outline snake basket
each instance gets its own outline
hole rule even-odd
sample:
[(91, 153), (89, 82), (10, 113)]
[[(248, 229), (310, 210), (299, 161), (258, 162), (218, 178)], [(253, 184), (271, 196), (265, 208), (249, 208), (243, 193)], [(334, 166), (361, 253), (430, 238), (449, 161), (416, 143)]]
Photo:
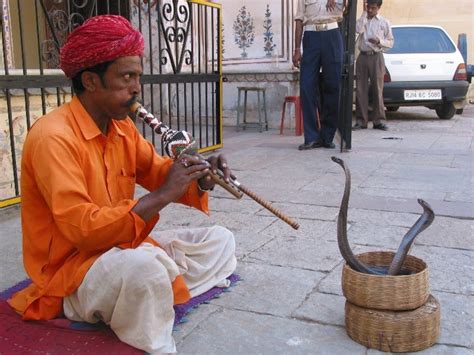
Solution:
[[(343, 293), (347, 300), (351, 303), (365, 308), (396, 311), (397, 310), (408, 310), (415, 309), (423, 305), (427, 300), (429, 296), (429, 281), (428, 268), (425, 262), (418, 258), (408, 255), (405, 260), (403, 267), (412, 271), (412, 275), (387, 276), (389, 275), (375, 275), (358, 272), (354, 270), (346, 264), (343, 269), (342, 276), (342, 287)], [(357, 255), (359, 260), (370, 266), (389, 266), (394, 256), (394, 252), (380, 252), (370, 252)]]
[(437, 341), (440, 331), (440, 306), (437, 300), (433, 296), (429, 296), (427, 302), (422, 306), (414, 310), (406, 311), (387, 311), (368, 309), (354, 305), (349, 302), (345, 303), (345, 316), (346, 330), (349, 337), (360, 344), (370, 348), (388, 352), (413, 352), (425, 349), (433, 345)]

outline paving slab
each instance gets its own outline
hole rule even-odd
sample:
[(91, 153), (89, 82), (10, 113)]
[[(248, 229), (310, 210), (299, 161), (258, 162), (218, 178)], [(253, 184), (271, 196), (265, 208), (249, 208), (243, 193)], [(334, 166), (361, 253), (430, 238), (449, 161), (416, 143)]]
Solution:
[(238, 260), (242, 260), (251, 253), (260, 248), (275, 238), (274, 236), (270, 234), (250, 232), (248, 233), (234, 232), (236, 243), (236, 256)]
[(273, 265), (304, 269), (318, 271), (327, 272), (331, 270), (336, 266), (340, 259), (340, 255), (337, 242), (333, 241), (327, 241), (323, 239), (304, 237), (290, 238), (292, 237), (280, 237), (272, 240), (260, 248), (248, 255), (245, 260), (259, 262), (264, 262), (268, 264)]
[(395, 153), (391, 155), (389, 163), (395, 165), (421, 166), (454, 167), (453, 164), (455, 157), (453, 154), (433, 154), (407, 153)]
[[(342, 296), (343, 295), (341, 282), (342, 274), (342, 270), (345, 263), (342, 257), (341, 257), (338, 264), (334, 267), (318, 285), (317, 287), (317, 291), (326, 294), (330, 294)], [(361, 253), (361, 248), (353, 245), (352, 249), (355, 254)]]
[(430, 227), (419, 235), (415, 240), (415, 245), (426, 245), (458, 249), (474, 250), (474, 235), (473, 231), (474, 227), (474, 221), (470, 220), (442, 217), (435, 217), (435, 219)]
[(346, 334), (344, 328), (310, 323), (303, 321), (247, 312), (224, 309), (212, 314), (207, 321), (201, 324), (178, 345), (178, 353), (183, 354), (313, 354), (320, 352), (330, 354), (366, 354), (366, 348), (352, 341)]
[[(299, 229), (295, 230), (290, 226), (281, 220), (280, 219), (276, 219), (274, 224), (270, 225), (265, 231), (265, 233), (273, 235), (277, 237), (300, 238), (310, 238), (313, 240), (329, 240), (336, 241), (336, 222), (331, 222), (308, 218), (296, 218), (296, 220), (300, 225)], [(293, 217), (291, 213), (288, 216)]]
[[(414, 194), (413, 191), (400, 188), (396, 187), (392, 188), (368, 187), (360, 186), (354, 190), (358, 193), (362, 195), (367, 195), (377, 197), (408, 200), (414, 198)], [(441, 191), (416, 191), (416, 198), (420, 198), (426, 200), (440, 200), (457, 201), (472, 202), (471, 198), (464, 198), (465, 194), (464, 192), (460, 193), (449, 193)], [(449, 198), (450, 195), (454, 196), (451, 198)]]
[(224, 306), (229, 305), (234, 309), (256, 313), (272, 315), (283, 317), (290, 317), (325, 275), (324, 273), (305, 270), (296, 268), (292, 268), (255, 263), (241, 262), (236, 271), (243, 280), (230, 292), (223, 297), (211, 301), (212, 304)]
[(348, 239), (351, 244), (355, 244), (379, 247), (384, 250), (397, 250), (404, 236), (407, 232), (408, 228), (396, 226), (379, 226), (367, 223), (355, 223), (348, 232)]
[(469, 152), (467, 153), (462, 155), (458, 155), (454, 156), (453, 163), (452, 161), (451, 167), (456, 168), (463, 168), (465, 169), (474, 166), (474, 156)]
[(27, 276), (22, 265), (22, 243), (21, 232), (20, 209), (18, 206), (14, 206), (1, 210), (0, 219), (0, 233), (1, 257), (2, 265), (0, 275), (0, 290), (3, 290), (12, 286), (27, 277)]
[(348, 218), (350, 222), (356, 223), (360, 223), (369, 224), (378, 228), (378, 226), (388, 226), (411, 227), (416, 221), (422, 213), (422, 208), (420, 207), (420, 214), (410, 213), (404, 213), (385, 211), (366, 209), (353, 208), (349, 208), (348, 214)]
[[(470, 355), (474, 354), (473, 350), (463, 347), (448, 345), (439, 345), (435, 344), (430, 348), (415, 352), (409, 352), (403, 354), (416, 355)], [(372, 349), (368, 349), (367, 355), (383, 355), (390, 354), (392, 353), (383, 352), (376, 350)]]
[(381, 187), (377, 185), (388, 185), (387, 182), (378, 182), (382, 179), (386, 179), (389, 183), (394, 180), (397, 180), (397, 184), (403, 183), (405, 189), (411, 190), (422, 191), (426, 190), (431, 191), (444, 191), (448, 192), (459, 191), (469, 183), (470, 177), (470, 172), (460, 168), (454, 168), (442, 166), (407, 164), (401, 164), (385, 163), (368, 179), (364, 183), (364, 187), (368, 186)]
[(184, 318), (184, 322), (175, 326), (173, 332), (173, 336), (177, 345), (181, 342), (194, 331), (194, 329), (200, 325), (201, 323), (205, 323), (213, 313), (220, 311), (223, 308), (212, 304), (206, 304), (206, 303), (199, 306), (199, 308), (192, 309)]
[(449, 135), (444, 135), (439, 137), (435, 143), (433, 144), (432, 148), (437, 149), (453, 150), (464, 149), (469, 149), (471, 145), (472, 141), (472, 137), (467, 135), (463, 136), (459, 135), (455, 136)]
[(474, 189), (474, 185), (473, 187), (470, 191), (448, 192), (445, 195), (444, 200), (447, 201), (459, 201), (463, 202), (470, 203), (470, 207), (474, 201), (474, 193), (472, 192)]
[(474, 300), (472, 296), (433, 291), (433, 295), (436, 297), (440, 304), (441, 314), (439, 343), (444, 344), (455, 344), (459, 346), (463, 346), (467, 348), (474, 349)]
[(430, 280), (430, 286), (432, 290), (465, 295), (474, 296), (474, 250), (469, 250), (422, 246), (415, 246), (410, 253), (424, 260), (427, 264), (429, 268)]
[(345, 323), (344, 317), (345, 297), (332, 294), (328, 294), (317, 292), (312, 292), (297, 310), (293, 312), (293, 316), (298, 319), (309, 320), (321, 324), (334, 325), (344, 327)]

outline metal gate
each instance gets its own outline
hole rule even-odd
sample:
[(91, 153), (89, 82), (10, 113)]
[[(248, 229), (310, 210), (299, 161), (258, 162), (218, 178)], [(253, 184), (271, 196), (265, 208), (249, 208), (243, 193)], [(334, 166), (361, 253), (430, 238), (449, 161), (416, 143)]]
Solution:
[(355, 51), (355, 31), (357, 4), (357, 0), (348, 0), (346, 9), (347, 13), (344, 17), (341, 30), (342, 30), (344, 47), (343, 66), (341, 82), (341, 88), (339, 100), (339, 111), (338, 128), (341, 135), (341, 152), (346, 149), (350, 150), (352, 146), (352, 111), (354, 99), (354, 73)]
[[(171, 128), (188, 130), (195, 138), (202, 153), (222, 146), (222, 70), (221, 5), (202, 0), (0, 0), (2, 5), (1, 44), (3, 59), (0, 68), (0, 207), (20, 202), (21, 193), (19, 183), (22, 147), (28, 130), (36, 119), (70, 99), (71, 95), (71, 84), (59, 68), (59, 49), (64, 43), (69, 33), (88, 18), (100, 14), (117, 14), (126, 17), (145, 37), (145, 54), (142, 60), (144, 74), (142, 78), (142, 103)], [(140, 124), (141, 132), (155, 144), (155, 136), (151, 129)]]

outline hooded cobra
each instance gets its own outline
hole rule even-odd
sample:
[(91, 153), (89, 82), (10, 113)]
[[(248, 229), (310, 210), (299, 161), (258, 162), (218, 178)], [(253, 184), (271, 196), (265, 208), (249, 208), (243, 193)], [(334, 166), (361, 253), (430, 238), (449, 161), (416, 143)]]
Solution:
[(337, 223), (337, 236), (339, 249), (343, 257), (350, 267), (357, 271), (370, 274), (381, 275), (393, 275), (406, 274), (407, 270), (402, 269), (403, 263), (416, 236), (427, 228), (434, 221), (434, 214), (432, 208), (424, 201), (418, 198), (418, 202), (423, 208), (423, 213), (420, 217), (410, 229), (403, 238), (401, 243), (391, 263), (390, 267), (376, 266), (368, 266), (356, 258), (351, 249), (347, 237), (347, 217), (349, 198), (350, 194), (351, 180), (350, 170), (346, 166), (343, 160), (336, 157), (331, 157), (331, 159), (342, 167), (345, 173), (345, 186)]

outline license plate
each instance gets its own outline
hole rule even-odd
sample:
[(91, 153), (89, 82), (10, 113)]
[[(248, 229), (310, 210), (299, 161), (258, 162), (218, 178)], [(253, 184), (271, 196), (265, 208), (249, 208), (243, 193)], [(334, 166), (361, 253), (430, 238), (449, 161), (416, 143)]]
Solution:
[(426, 89), (424, 90), (405, 90), (404, 93), (404, 99), (407, 100), (441, 100), (442, 98), (442, 93), (441, 89)]

